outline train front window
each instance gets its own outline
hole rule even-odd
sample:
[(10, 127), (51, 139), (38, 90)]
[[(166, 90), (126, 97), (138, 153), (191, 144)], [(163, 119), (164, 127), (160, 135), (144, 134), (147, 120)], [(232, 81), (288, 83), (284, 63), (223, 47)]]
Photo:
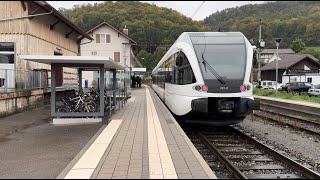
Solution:
[[(229, 37), (224, 37), (226, 38), (224, 41), (223, 37), (207, 37), (204, 36), (200, 37), (191, 37), (197, 58), (203, 75), (205, 79), (219, 79), (219, 75), (223, 81), (234, 80), (243, 80), (244, 78), (246, 62), (246, 49), (245, 45), (244, 40), (241, 41), (240, 37), (236, 37), (233, 39)], [(218, 76), (211, 72), (207, 70), (208, 68), (203, 64), (203, 59), (213, 68)]]

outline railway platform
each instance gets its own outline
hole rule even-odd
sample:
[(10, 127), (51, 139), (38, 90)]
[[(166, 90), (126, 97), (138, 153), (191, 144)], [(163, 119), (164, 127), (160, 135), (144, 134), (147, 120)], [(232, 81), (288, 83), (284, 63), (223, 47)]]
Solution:
[(79, 153), (60, 174), (57, 178), (72, 179), (102, 179), (142, 179), (206, 179), (215, 179), (217, 178), (208, 165), (202, 157), (166, 107), (150, 87), (144, 86), (133, 90), (131, 95), (124, 107), (113, 115), (106, 126), (99, 131)]

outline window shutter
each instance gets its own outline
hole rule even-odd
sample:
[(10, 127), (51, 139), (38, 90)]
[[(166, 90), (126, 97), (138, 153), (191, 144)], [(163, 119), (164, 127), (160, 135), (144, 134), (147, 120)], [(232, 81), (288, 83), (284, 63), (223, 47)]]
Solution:
[(116, 62), (120, 62), (120, 52), (114, 52), (114, 59)]
[(110, 34), (106, 34), (106, 43), (111, 43), (111, 39)]
[(100, 34), (96, 34), (96, 43), (100, 43)]

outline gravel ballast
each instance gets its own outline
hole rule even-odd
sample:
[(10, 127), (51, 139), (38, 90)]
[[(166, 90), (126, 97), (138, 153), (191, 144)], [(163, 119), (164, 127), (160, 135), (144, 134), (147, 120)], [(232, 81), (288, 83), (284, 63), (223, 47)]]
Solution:
[(248, 116), (244, 121), (236, 125), (245, 131), (251, 133), (266, 144), (273, 146), (275, 150), (282, 151), (287, 156), (291, 158), (297, 158), (298, 162), (311, 169), (315, 171), (320, 172), (320, 144), (319, 140), (315, 137), (308, 135), (302, 133), (297, 131), (296, 132), (288, 127), (276, 125), (275, 123), (252, 116)]

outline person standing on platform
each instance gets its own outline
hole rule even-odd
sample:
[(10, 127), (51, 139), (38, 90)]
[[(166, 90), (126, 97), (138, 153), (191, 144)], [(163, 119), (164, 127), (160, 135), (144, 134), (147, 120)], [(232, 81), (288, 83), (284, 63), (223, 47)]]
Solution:
[(139, 76), (137, 76), (137, 84), (140, 89), (141, 87), (141, 77)]
[(132, 79), (132, 88), (135, 88), (136, 83), (136, 79), (134, 75), (133, 75), (131, 79)]

